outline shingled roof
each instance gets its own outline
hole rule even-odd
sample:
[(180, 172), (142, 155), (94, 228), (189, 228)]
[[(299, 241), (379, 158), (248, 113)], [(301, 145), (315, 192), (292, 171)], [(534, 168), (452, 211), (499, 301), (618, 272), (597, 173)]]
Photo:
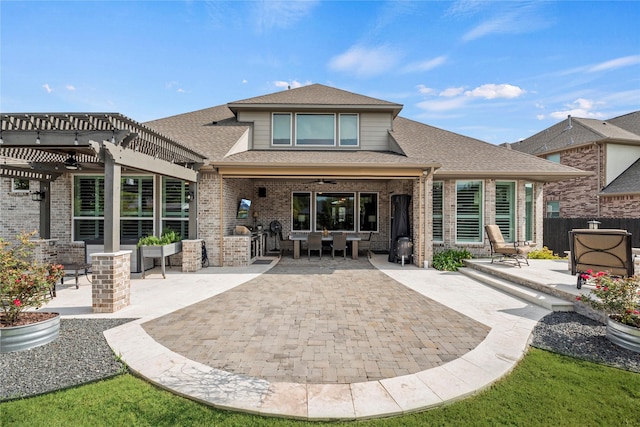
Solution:
[(600, 141), (615, 141), (640, 144), (640, 133), (636, 133), (640, 128), (640, 114), (638, 112), (606, 121), (594, 119), (576, 118), (570, 116), (566, 119), (528, 138), (510, 145), (511, 149), (535, 155), (542, 155), (560, 151), (575, 147), (594, 143)]
[(321, 85), (312, 85), (300, 88), (288, 90), (148, 122), (147, 125), (208, 156), (211, 165), (265, 166), (284, 165), (326, 165), (363, 168), (406, 167), (438, 168), (436, 174), (442, 177), (489, 177), (507, 179), (529, 179), (539, 181), (552, 181), (582, 176), (589, 174), (580, 170), (548, 161), (404, 118), (396, 117), (393, 122), (393, 129), (389, 131), (390, 151), (342, 150), (299, 150), (295, 149), (259, 150), (233, 150), (234, 146), (249, 129), (252, 124), (237, 122), (233, 109), (262, 107), (269, 108), (276, 106), (292, 109), (301, 107), (334, 109), (347, 106), (356, 111), (362, 111), (372, 108), (382, 108), (394, 113), (401, 105), (364, 96)]
[(619, 195), (637, 194), (640, 190), (640, 159), (639, 159), (629, 167), (606, 187), (600, 193), (608, 196)]

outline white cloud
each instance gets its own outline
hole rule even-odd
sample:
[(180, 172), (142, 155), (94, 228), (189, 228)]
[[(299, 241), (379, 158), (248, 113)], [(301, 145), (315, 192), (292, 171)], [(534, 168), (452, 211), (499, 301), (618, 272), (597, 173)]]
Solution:
[(266, 0), (255, 3), (258, 7), (255, 12), (259, 31), (268, 30), (275, 28), (285, 28), (289, 27), (308, 15), (311, 11), (319, 2), (315, 1)]
[(520, 87), (507, 84), (484, 84), (470, 91), (465, 92), (465, 95), (471, 97), (481, 97), (487, 99), (505, 98), (509, 99), (516, 98), (527, 92)]
[(416, 86), (420, 94), (428, 95), (433, 93), (436, 91), (432, 88), (429, 88), (422, 84), (420, 84)]
[(589, 67), (587, 71), (592, 72), (606, 71), (619, 68), (640, 64), (640, 55), (632, 55), (611, 60)]
[(566, 105), (564, 110), (556, 111), (549, 114), (549, 117), (556, 119), (563, 119), (570, 115), (574, 117), (587, 118), (605, 118), (604, 114), (603, 114), (593, 110), (598, 106), (604, 104), (583, 98), (578, 98), (572, 103)]
[(248, 83), (248, 80), (247, 79), (243, 79), (242, 82), (244, 84)]
[[(463, 35), (462, 41), (472, 41), (493, 34), (519, 34), (536, 31), (549, 26), (552, 20), (538, 15), (535, 9), (541, 7), (540, 4), (529, 2), (491, 2), (490, 5), (498, 9), (493, 16), (480, 23)], [(473, 10), (471, 7), (466, 10)]]
[(275, 80), (274, 85), (279, 88), (297, 88), (305, 86), (312, 84), (311, 81), (307, 81), (303, 83), (296, 80), (291, 80), (293, 81), (276, 81)]
[(454, 97), (459, 95), (463, 93), (464, 89), (463, 87), (451, 87), (453, 88), (448, 88), (444, 90), (439, 93), (439, 96), (444, 97)]
[(399, 57), (399, 53), (386, 44), (381, 46), (372, 48), (366, 48), (362, 46), (354, 46), (344, 53), (332, 58), (328, 65), (330, 69), (337, 71), (349, 72), (361, 77), (368, 77), (381, 74), (395, 67)]
[(69, 91), (74, 91), (76, 90), (75, 86), (71, 85), (72, 84), (68, 84), (64, 87)]
[(417, 104), (418, 107), (431, 112), (438, 111), (438, 112), (451, 110), (458, 109), (464, 106), (467, 102), (469, 98), (461, 97), (454, 98), (450, 98), (442, 100), (430, 100), (421, 102)]
[(444, 64), (448, 58), (445, 56), (440, 56), (435, 58), (419, 62), (409, 64), (403, 68), (403, 72), (422, 72), (429, 71), (439, 66)]
[(41, 86), (46, 90), (47, 93), (51, 93), (53, 90), (48, 83), (45, 84)]

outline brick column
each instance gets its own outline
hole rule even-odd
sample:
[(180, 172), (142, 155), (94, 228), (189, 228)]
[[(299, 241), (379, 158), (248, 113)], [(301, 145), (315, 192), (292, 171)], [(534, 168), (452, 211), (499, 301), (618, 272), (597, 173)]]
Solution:
[(129, 305), (130, 303), (130, 271), (131, 251), (122, 251), (114, 253), (92, 253), (92, 307), (94, 313), (113, 313)]
[(182, 240), (182, 272), (196, 272), (202, 268), (202, 239), (196, 239), (192, 240)]
[(57, 253), (57, 247), (56, 245), (57, 239), (39, 239), (35, 240), (30, 240), (30, 242), (34, 244), (32, 252), (32, 260), (39, 264), (47, 264), (56, 263), (58, 258)]

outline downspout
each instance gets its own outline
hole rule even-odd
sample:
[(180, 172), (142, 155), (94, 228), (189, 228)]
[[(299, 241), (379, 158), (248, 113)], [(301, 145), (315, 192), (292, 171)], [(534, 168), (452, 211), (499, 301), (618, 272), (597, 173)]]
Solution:
[[(422, 191), (423, 197), (422, 195), (424, 206), (424, 214), (422, 215), (421, 224), (426, 224), (426, 219), (429, 214), (426, 209), (427, 203), (428, 189), (425, 182), (432, 180), (435, 170), (435, 168), (431, 167), (428, 172), (424, 171), (423, 172), (422, 182), (424, 187)], [(426, 254), (428, 253), (428, 244), (433, 244), (432, 239), (431, 239), (430, 243), (426, 237), (426, 226), (424, 226), (424, 230), (425, 231), (421, 230), (421, 234), (423, 241), (422, 250), (423, 254), (422, 259), (423, 265), (426, 258)]]
[(219, 199), (220, 197), (219, 203), (220, 211), (219, 216), (220, 214), (220, 240), (219, 247), (220, 245), (219, 252), (219, 264), (222, 268), (224, 266), (223, 262), (224, 258), (223, 259), (224, 251), (223, 253), (224, 245), (224, 207), (223, 198), (224, 200), (223, 193), (223, 176), (224, 175), (220, 174), (220, 194)]
[(597, 217), (600, 217), (600, 212), (601, 208), (600, 203), (600, 197), (599, 193), (601, 190), (601, 152), (599, 144), (596, 142), (593, 143), (596, 148), (597, 152), (597, 178), (596, 199), (597, 213)]

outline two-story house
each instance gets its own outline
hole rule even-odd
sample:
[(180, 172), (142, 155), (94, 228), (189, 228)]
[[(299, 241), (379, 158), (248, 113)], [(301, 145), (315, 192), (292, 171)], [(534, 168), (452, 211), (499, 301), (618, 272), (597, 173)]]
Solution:
[[(463, 247), (478, 255), (488, 255), (490, 246), (484, 235), (484, 224), (498, 223), (507, 239), (542, 242), (543, 184), (585, 176), (583, 171), (400, 117), (402, 105), (315, 84), (139, 124), (119, 115), (75, 114), (59, 115), (2, 114), (2, 156), (10, 161), (1, 168), (3, 196), (0, 200), (0, 236), (10, 239), (16, 230), (40, 228), (41, 236), (65, 242), (104, 238), (106, 251), (120, 249), (120, 240), (133, 239), (170, 227), (193, 239), (205, 239), (212, 265), (243, 265), (252, 261), (251, 243), (239, 243), (234, 233), (238, 224), (268, 230), (274, 220), (281, 224), (284, 236), (326, 230), (371, 237), (372, 250), (390, 250), (394, 195), (408, 199), (409, 235), (413, 242), (414, 263), (421, 265), (442, 248)], [(269, 235), (268, 249), (277, 244)]]
[(607, 120), (588, 119), (571, 117), (517, 143), (509, 144), (511, 149), (531, 154), (561, 164), (571, 166), (591, 173), (587, 176), (547, 184), (544, 191), (545, 217), (582, 218), (640, 218), (640, 110), (621, 116)]

